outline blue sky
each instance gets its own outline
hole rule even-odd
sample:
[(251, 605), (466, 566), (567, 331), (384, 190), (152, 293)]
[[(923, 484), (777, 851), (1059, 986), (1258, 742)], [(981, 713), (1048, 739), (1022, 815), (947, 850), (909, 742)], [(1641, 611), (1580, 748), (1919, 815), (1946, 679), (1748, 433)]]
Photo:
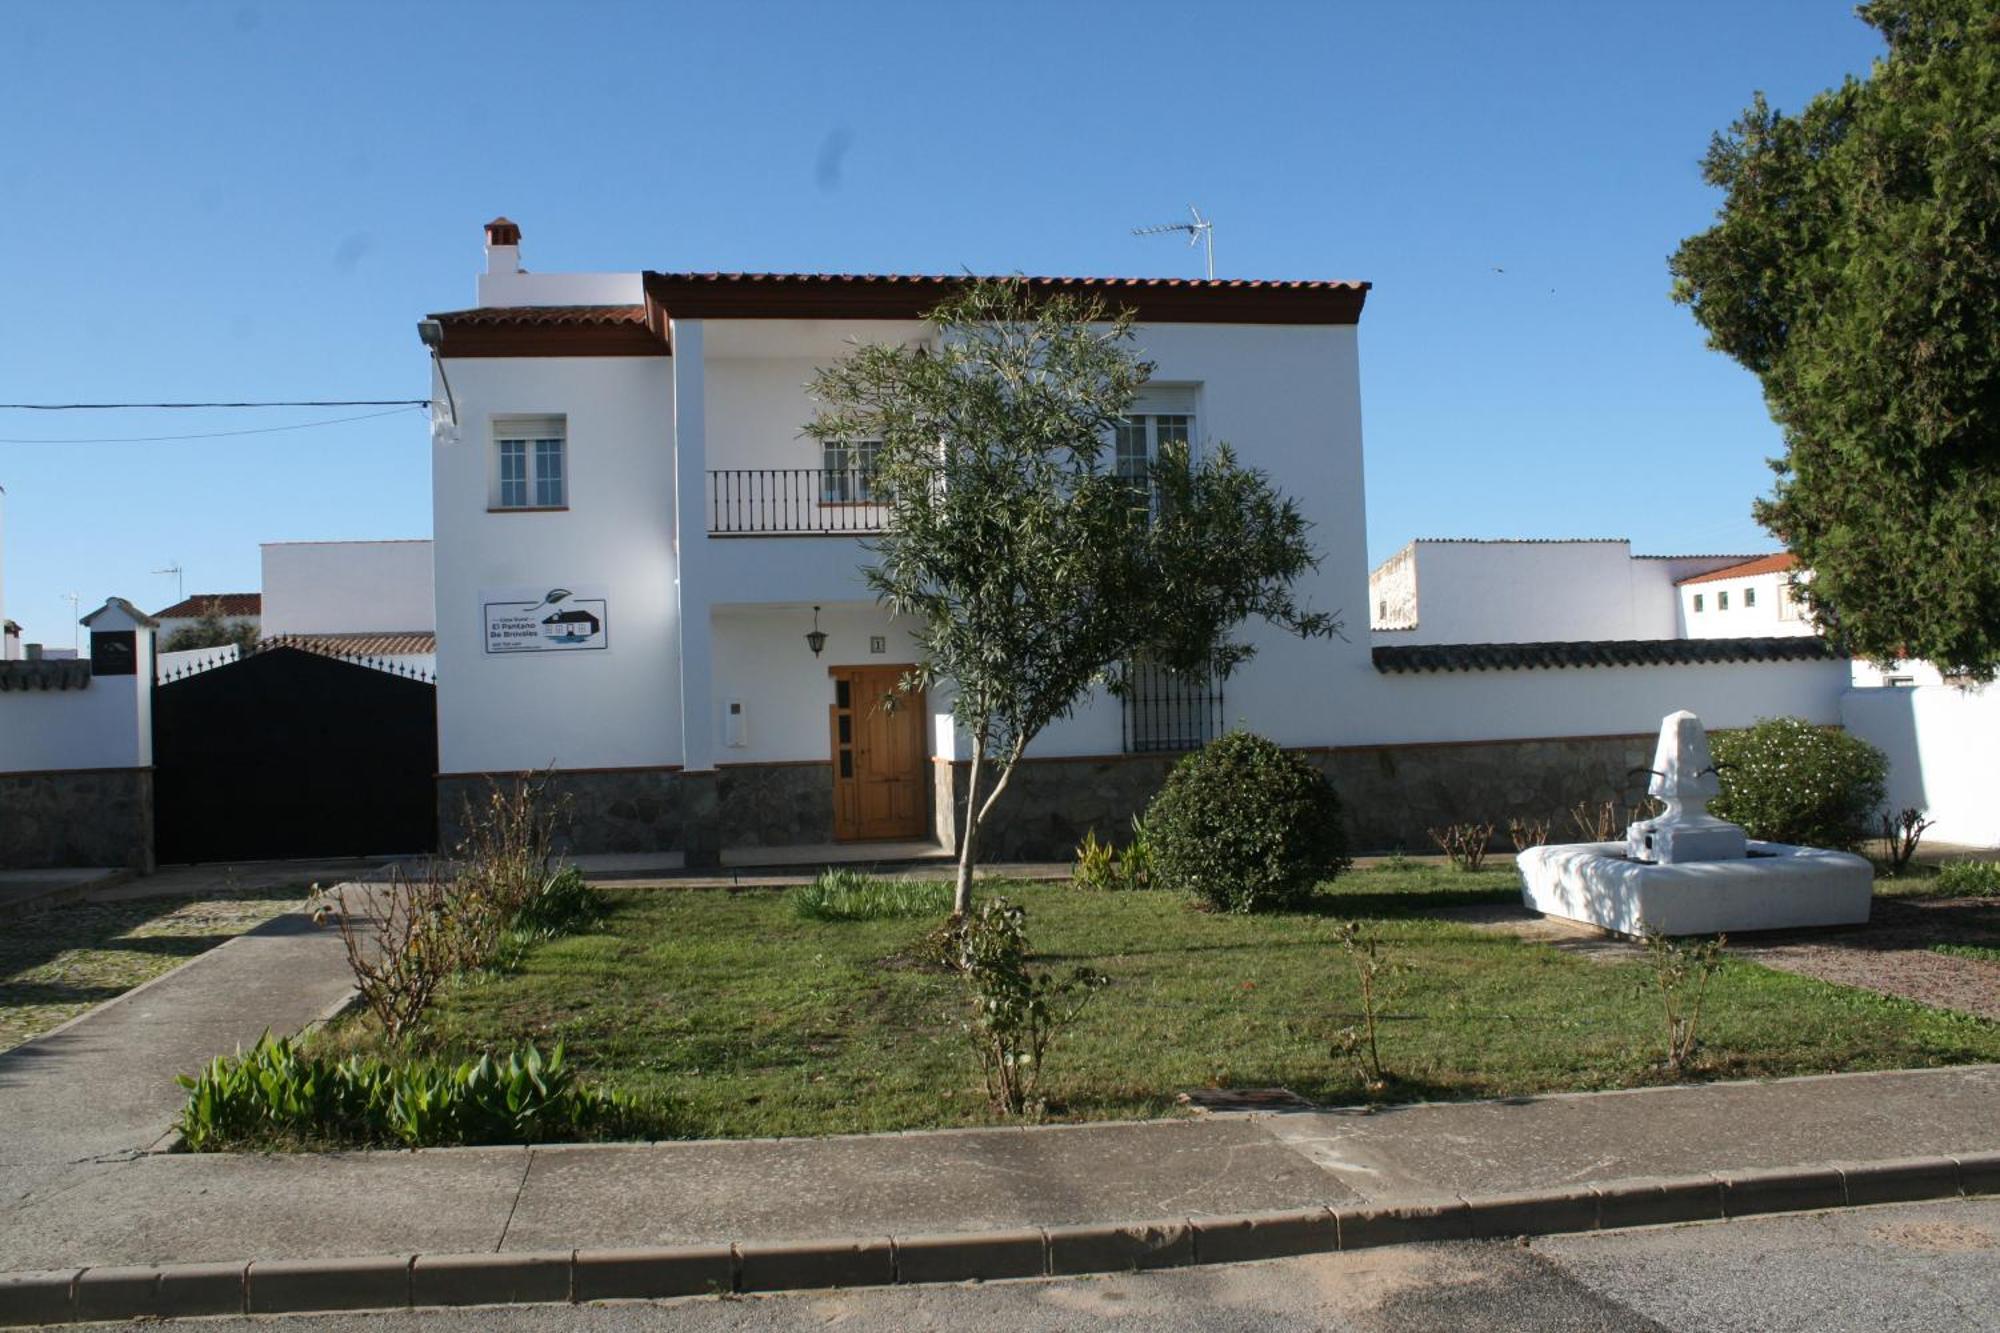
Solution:
[[(1761, 550), (1774, 545), (1747, 517), (1780, 444), (1752, 377), (1712, 351), (1667, 294), (1666, 255), (1716, 207), (1696, 167), (1706, 143), (1760, 88), (1789, 110), (1878, 54), (1876, 36), (1834, 0), (1659, 0), (1647, 3), (943, 4), (99, 3), (16, 0), (0, 9), (0, 401), (422, 397), (429, 385), (413, 322), (425, 311), (471, 304), (483, 221), (502, 212), (524, 225), (527, 267), (985, 272), (1199, 276), (1200, 253), (1129, 229), (1179, 217), (1192, 200), (1215, 219), (1218, 276), (1372, 280), (1361, 338), (1371, 557), (1425, 536), (1631, 536), (1642, 552)], [(164, 606), (174, 581), (151, 572), (178, 560), (190, 592), (256, 589), (259, 541), (428, 536), (428, 433), (420, 412), (313, 429), (189, 442), (0, 445), (6, 609), (35, 640), (70, 642), (69, 592)], [(0, 438), (71, 439), (249, 429), (358, 414), (277, 409), (254, 413), (0, 413)]]

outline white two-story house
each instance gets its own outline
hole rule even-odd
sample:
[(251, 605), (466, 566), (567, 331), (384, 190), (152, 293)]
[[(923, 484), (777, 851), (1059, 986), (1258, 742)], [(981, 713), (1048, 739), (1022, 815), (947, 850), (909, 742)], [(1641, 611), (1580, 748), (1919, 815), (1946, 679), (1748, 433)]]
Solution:
[[(441, 818), (491, 776), (558, 769), (580, 848), (682, 851), (698, 862), (725, 846), (953, 838), (952, 791), (968, 752), (942, 696), (884, 710), (880, 702), (917, 657), (908, 630), (878, 605), (859, 575), (883, 512), (867, 493), (867, 441), (824, 448), (802, 430), (817, 410), (805, 387), (815, 371), (865, 342), (929, 343), (938, 333), (922, 316), (964, 279), (940, 277), (665, 273), (554, 275), (520, 271), (520, 229), (503, 218), (489, 225), (477, 307), (433, 315), (422, 330), (435, 351), (434, 482)], [(1366, 576), (1356, 333), (1367, 284), (1031, 278), (1037, 290), (1083, 292), (1138, 311), (1140, 349), (1157, 367), (1116, 446), (1133, 461), (1178, 436), (1200, 448), (1227, 440), (1305, 508), (1326, 561), (1299, 591), (1315, 608), (1360, 608)], [(1065, 777), (1088, 789), (1094, 762), (1173, 752), (1239, 723), (1302, 746), (1336, 739), (1300, 702), (1370, 671), (1366, 633), (1309, 643), (1265, 632), (1259, 658), (1223, 686), (1198, 692), (1166, 682), (1128, 702), (1099, 697), (1044, 735), (1031, 752), (1046, 768), (1021, 779), (1030, 804), (1067, 803)]]

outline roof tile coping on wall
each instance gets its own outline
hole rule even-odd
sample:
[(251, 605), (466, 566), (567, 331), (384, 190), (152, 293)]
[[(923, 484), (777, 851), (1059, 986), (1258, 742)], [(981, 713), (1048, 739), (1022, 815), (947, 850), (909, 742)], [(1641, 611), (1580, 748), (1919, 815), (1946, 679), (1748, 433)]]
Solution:
[(1809, 635), (1761, 638), (1576, 641), (1409, 645), (1382, 645), (1371, 648), (1375, 669), (1386, 674), (1455, 671), (1510, 670), (1835, 660), (1839, 655), (1821, 639)]
[(87, 689), (91, 680), (91, 662), (87, 659), (0, 660), (0, 692)]

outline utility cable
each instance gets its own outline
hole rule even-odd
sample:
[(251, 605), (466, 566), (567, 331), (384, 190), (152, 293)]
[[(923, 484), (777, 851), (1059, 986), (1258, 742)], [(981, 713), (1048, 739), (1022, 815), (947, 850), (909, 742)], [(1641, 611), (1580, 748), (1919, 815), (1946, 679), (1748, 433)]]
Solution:
[(278, 426), (227, 431), (163, 435), (77, 438), (34, 438), (0, 437), (0, 444), (96, 444), (201, 440), (286, 432), (376, 419), (430, 406), (429, 400), (413, 401), (390, 410), (320, 421), (296, 423)]

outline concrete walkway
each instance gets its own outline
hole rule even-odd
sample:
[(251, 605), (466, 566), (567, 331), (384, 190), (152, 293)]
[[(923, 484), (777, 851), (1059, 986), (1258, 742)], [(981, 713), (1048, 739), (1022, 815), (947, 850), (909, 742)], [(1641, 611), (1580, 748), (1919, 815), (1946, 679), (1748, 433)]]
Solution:
[[(150, 1150), (167, 1136), (185, 1095), (173, 1080), (219, 1054), (255, 1041), (264, 1030), (295, 1031), (344, 1001), (352, 988), (338, 932), (317, 928), (302, 914), (285, 914), (0, 1056), (0, 1227), (9, 1227), (43, 1200), (75, 1189)], [(12, 1265), (12, 1246), (0, 1241), (0, 1265)]]

